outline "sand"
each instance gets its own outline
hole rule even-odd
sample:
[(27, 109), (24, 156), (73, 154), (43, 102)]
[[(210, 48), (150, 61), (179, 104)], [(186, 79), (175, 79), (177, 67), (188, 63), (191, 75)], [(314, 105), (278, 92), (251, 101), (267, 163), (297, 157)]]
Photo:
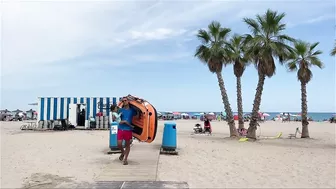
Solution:
[[(279, 132), (284, 132), (281, 139), (262, 139), (255, 142), (240, 142), (228, 138), (228, 128), (225, 122), (212, 121), (213, 131), (213, 136), (201, 135), (192, 135), (192, 129), (194, 124), (201, 121), (182, 121), (177, 121), (178, 143), (179, 156), (170, 156), (160, 155), (157, 180), (170, 181), (186, 181), (191, 188), (239, 188), (243, 187), (254, 188), (335, 188), (335, 124), (325, 123), (310, 123), (310, 134), (313, 139), (288, 139), (288, 134), (294, 133), (296, 127), (300, 127), (300, 123), (285, 123), (269, 121), (261, 124), (261, 128), (257, 133), (263, 138), (267, 136), (274, 136)], [(89, 183), (93, 182), (105, 166), (115, 158), (106, 154), (108, 150), (108, 131), (77, 131), (48, 132), (20, 131), (21, 122), (1, 122), (1, 188), (33, 187), (39, 188), (84, 186)], [(163, 135), (160, 128), (158, 135)], [(163, 122), (159, 122), (162, 128)]]
[(203, 135), (191, 135), (190, 132), (193, 124), (198, 122), (186, 122), (180, 121), (178, 129), (178, 140), (179, 156), (175, 157), (160, 156), (158, 179), (167, 180), (188, 181), (190, 188), (240, 188), (244, 187), (253, 188), (335, 188), (335, 124), (325, 123), (310, 123), (310, 128), (311, 136), (315, 139), (288, 139), (288, 134), (294, 133), (296, 127), (300, 127), (300, 123), (284, 123), (271, 121), (261, 124), (261, 128), (257, 133), (261, 130), (261, 137), (266, 136), (275, 136), (279, 132), (283, 132), (283, 139), (276, 139), (260, 140), (256, 142), (239, 142), (225, 137), (229, 136), (228, 126), (223, 122), (212, 122), (214, 135), (211, 136)]
[[(51, 131), (46, 132), (26, 131), (20, 131), (19, 127), (23, 123), (17, 122), (1, 122), (1, 188), (16, 188), (24, 186), (39, 184), (41, 179), (50, 184), (50, 180), (55, 183), (47, 187), (64, 183), (71, 184), (66, 177), (72, 177), (73, 184), (87, 182), (93, 182), (93, 180), (100, 171), (111, 159), (105, 152), (108, 150), (108, 131), (82, 131), (78, 130), (74, 131), (59, 131), (55, 132)], [(45, 185), (41, 184), (42, 189)]]

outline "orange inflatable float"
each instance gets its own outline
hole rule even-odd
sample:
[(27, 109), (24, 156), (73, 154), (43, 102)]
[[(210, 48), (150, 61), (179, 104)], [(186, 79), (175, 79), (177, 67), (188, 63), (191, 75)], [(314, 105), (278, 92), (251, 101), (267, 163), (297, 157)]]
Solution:
[[(131, 95), (125, 96), (128, 100), (131, 108), (135, 109), (138, 113), (138, 114), (141, 113), (140, 119), (138, 115), (134, 116), (132, 120), (132, 125), (135, 126), (133, 130), (133, 137), (137, 138), (140, 141), (150, 143), (154, 140), (156, 135), (158, 122), (157, 119), (157, 112), (153, 105), (152, 105), (147, 101)], [(118, 105), (121, 109), (122, 105), (122, 102), (119, 102)]]

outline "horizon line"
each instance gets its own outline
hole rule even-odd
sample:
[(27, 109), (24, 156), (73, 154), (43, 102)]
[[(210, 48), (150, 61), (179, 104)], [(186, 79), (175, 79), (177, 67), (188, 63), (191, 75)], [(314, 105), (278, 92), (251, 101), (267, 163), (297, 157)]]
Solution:
[[(260, 112), (267, 113), (301, 113), (301, 111), (262, 111)], [(160, 111), (159, 109), (159, 112), (183, 112), (181, 113), (186, 112), (196, 112), (200, 113), (207, 112), (226, 112), (224, 111)], [(334, 112), (327, 112), (323, 111), (319, 112), (315, 111), (313, 112), (306, 112), (309, 113), (336, 113), (336, 111)], [(252, 113), (252, 111), (248, 111), (246, 112), (242, 112), (245, 113)], [(238, 113), (237, 111), (235, 112), (234, 110), (233, 113)]]

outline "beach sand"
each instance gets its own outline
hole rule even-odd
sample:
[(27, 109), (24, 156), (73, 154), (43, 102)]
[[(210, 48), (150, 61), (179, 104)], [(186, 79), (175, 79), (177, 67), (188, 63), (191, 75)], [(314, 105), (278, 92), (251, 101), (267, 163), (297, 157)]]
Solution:
[[(178, 126), (178, 140), (179, 156), (160, 156), (158, 178), (162, 180), (167, 180), (188, 181), (190, 188), (240, 188), (244, 187), (251, 188), (335, 188), (335, 124), (325, 123), (310, 123), (310, 134), (313, 139), (288, 139), (288, 134), (294, 133), (296, 127), (300, 127), (300, 123), (285, 123), (269, 121), (263, 123), (257, 133), (262, 136), (276, 136), (278, 132), (283, 132), (282, 139), (266, 139), (255, 142), (239, 142), (236, 140), (229, 139), (229, 131), (226, 123), (216, 121), (212, 122), (213, 130), (213, 136), (201, 135), (191, 135), (192, 126), (198, 121), (179, 121)], [(248, 123), (246, 123), (245, 127), (248, 127)]]
[[(52, 187), (63, 183), (70, 187), (79, 183), (92, 182), (109, 161), (112, 161), (111, 157), (106, 154), (108, 150), (108, 131), (83, 131), (79, 130), (67, 131), (45, 131), (41, 132), (37, 131), (21, 131), (19, 128), (22, 122), (1, 122), (1, 188), (16, 188), (24, 186), (38, 185), (45, 189), (45, 186)], [(46, 182), (45, 185), (39, 181)], [(73, 177), (70, 181), (68, 177)]]
[[(279, 132), (284, 132), (281, 139), (262, 139), (255, 142), (241, 142), (229, 138), (228, 127), (225, 122), (212, 121), (213, 131), (213, 136), (201, 135), (192, 135), (193, 125), (201, 121), (177, 121), (178, 145), (179, 156), (160, 155), (157, 179), (165, 181), (186, 181), (191, 188), (232, 188), (236, 187), (261, 188), (335, 188), (335, 124), (311, 122), (309, 126), (312, 139), (287, 139), (288, 134), (294, 133), (296, 127), (300, 127), (300, 123), (265, 122), (257, 132), (261, 137), (268, 136), (275, 136)], [(33, 187), (37, 188), (54, 187), (72, 187), (85, 186), (93, 182), (107, 164), (114, 160), (115, 156), (107, 155), (109, 138), (108, 131), (64, 131), (52, 132), (21, 131), (19, 128), (22, 122), (1, 122), (1, 188)], [(163, 122), (161, 120), (158, 135), (162, 135)], [(130, 154), (130, 158), (136, 158)]]

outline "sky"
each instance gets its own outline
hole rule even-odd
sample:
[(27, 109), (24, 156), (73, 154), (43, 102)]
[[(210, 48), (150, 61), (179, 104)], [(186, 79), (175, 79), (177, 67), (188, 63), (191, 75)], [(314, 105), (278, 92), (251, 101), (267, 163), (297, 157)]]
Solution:
[[(324, 52), (320, 57), (325, 65), (323, 69), (313, 68), (313, 79), (307, 86), (309, 112), (336, 112), (335, 91), (335, 59), (329, 55), (335, 40), (335, 0), (318, 0), (247, 1), (238, 0), (214, 1), (194, 1), (190, 0), (176, 1), (147, 1), (139, 0), (109, 1), (105, 0), (95, 1), (29, 1), (3, 0), (0, 7), (1, 15), (1, 109), (30, 109), (28, 103), (37, 102), (37, 97), (103, 97), (122, 96), (130, 94), (144, 98), (154, 105), (159, 111), (223, 111), (223, 105), (216, 75), (209, 72), (207, 67), (194, 57), (195, 49), (201, 42), (195, 37), (199, 28), (206, 28), (211, 21), (215, 20), (232, 30), (231, 34), (242, 34), (249, 33), (249, 28), (241, 21), (245, 17), (254, 18), (256, 14), (263, 14), (268, 8), (287, 13), (284, 21), (287, 25), (286, 34), (309, 42), (320, 42), (318, 48)], [(266, 79), (260, 109), (265, 112), (280, 112), (284, 111), (299, 112), (301, 108), (301, 100), (300, 86), (295, 73), (288, 72), (284, 66), (277, 64), (276, 75)], [(258, 79), (255, 67), (249, 66), (242, 77), (243, 108), (245, 113), (251, 111)], [(232, 66), (226, 66), (222, 73), (232, 109), (237, 112), (236, 81)]]

